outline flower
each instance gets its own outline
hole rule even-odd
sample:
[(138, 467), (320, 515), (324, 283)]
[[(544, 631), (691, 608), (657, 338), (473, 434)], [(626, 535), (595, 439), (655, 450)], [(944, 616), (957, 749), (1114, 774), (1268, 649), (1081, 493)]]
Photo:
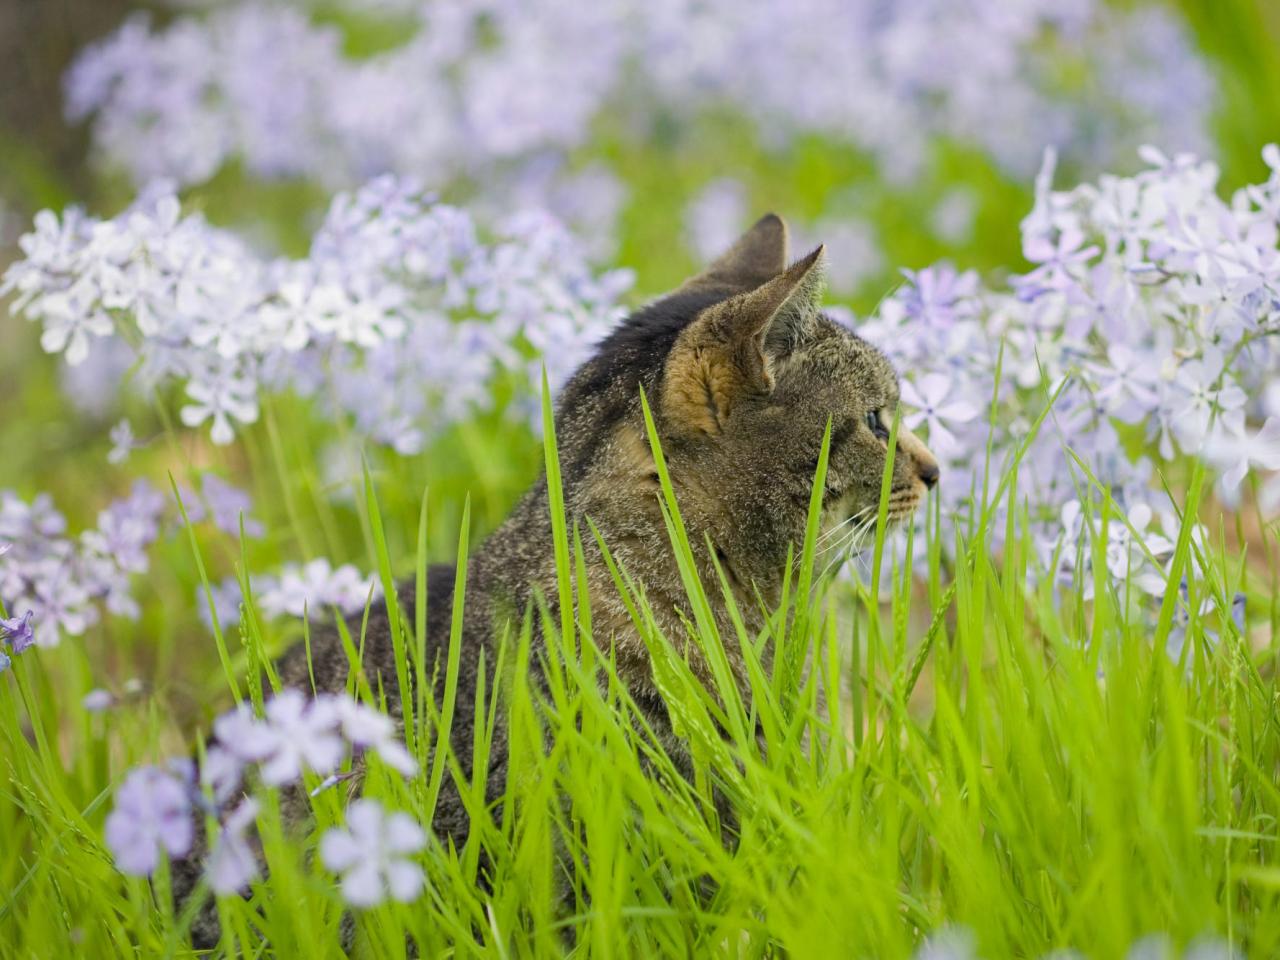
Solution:
[(182, 407), (180, 411), (181, 420), (186, 426), (197, 427), (207, 420), (212, 420), (211, 437), (214, 443), (220, 445), (229, 444), (235, 435), (231, 424), (232, 418), (248, 425), (257, 421), (258, 413), (255, 386), (250, 382), (237, 376), (220, 376), (207, 380), (191, 380), (187, 386), (187, 394), (195, 402)]
[(34, 633), (31, 623), (34, 616), (33, 611), (29, 610), (22, 617), (0, 618), (0, 637), (8, 641), (14, 654), (20, 654), (35, 643)]
[(372, 577), (363, 577), (351, 564), (332, 568), (328, 560), (318, 558), (301, 567), (290, 565), (283, 568), (278, 579), (261, 584), (260, 603), (263, 610), (273, 616), (284, 614), (301, 617), (306, 611), (312, 615), (324, 615), (324, 607), (335, 606), (345, 613), (352, 613), (362, 609), (376, 584)]
[(959, 273), (949, 264), (944, 262), (918, 271), (902, 270), (909, 283), (901, 296), (907, 317), (920, 324), (927, 330), (946, 330), (973, 308), (979, 280), (975, 271)]
[(1261, 429), (1254, 433), (1244, 430), (1237, 432), (1229, 429), (1217, 432), (1209, 438), (1204, 450), (1204, 456), (1222, 469), (1221, 483), (1223, 488), (1229, 495), (1234, 493), (1253, 464), (1269, 472), (1280, 470), (1280, 417), (1274, 416), (1268, 418)]
[[(211, 745), (205, 754), (200, 770), (200, 783), (211, 790), (215, 802), (221, 804), (228, 800), (240, 784), (245, 763), (242, 754), (254, 758), (267, 755), (264, 749), (239, 742), (236, 749), (218, 744)], [(251, 736), (257, 732), (252, 725), (252, 717), (246, 708), (234, 710), (215, 722), (215, 734), (231, 742), (235, 732), (247, 728), (237, 725), (248, 721)]]
[(905, 416), (904, 421), (912, 430), (924, 423), (928, 429), (930, 442), (939, 456), (949, 458), (959, 450), (959, 444), (947, 425), (968, 423), (981, 412), (976, 405), (960, 397), (953, 397), (956, 382), (943, 373), (928, 373), (916, 384), (904, 379), (901, 386), (902, 398), (907, 405), (917, 409)]
[(300, 690), (285, 689), (266, 702), (264, 720), (254, 719), (247, 706), (243, 705), (215, 722), (214, 731), (220, 745), (241, 761), (260, 763), (263, 782), (271, 786), (279, 786), (296, 780), (305, 768), (324, 775), (335, 769), (344, 752), (332, 704), (326, 699), (308, 700)]
[[(553, 384), (562, 385), (622, 312), (616, 300), (631, 281), (627, 272), (594, 273), (585, 250), (553, 216), (527, 211), (497, 221), (483, 244), (470, 214), (436, 201), (412, 180), (381, 176), (355, 193), (337, 195), (305, 259), (266, 259), (233, 233), (212, 227), (198, 215), (181, 216), (177, 198), (164, 190), (148, 190), (120, 217), (101, 221), (77, 212), (41, 215), (22, 246), (27, 257), (8, 268), (1, 289), (18, 291), (14, 309), (45, 325), (46, 334), (58, 338), (73, 307), (88, 317), (133, 318), (139, 363), (132, 364), (120, 330), (93, 326), (106, 339), (93, 381), (93, 402), (101, 407), (129, 373), (146, 389), (176, 381), (186, 391), (179, 417), (188, 428), (208, 425), (215, 444), (231, 443), (239, 426), (256, 422), (263, 392), (292, 390), (316, 398), (326, 416), (350, 416), (359, 434), (408, 454), (419, 451), (429, 436), (492, 400), (491, 379), (505, 369), (529, 376), (528, 396), (536, 396), (540, 379), (525, 372), (534, 350), (543, 352)], [(112, 456), (124, 457), (131, 439), (118, 424)]]
[(413, 777), (417, 772), (417, 763), (400, 742), (395, 739), (395, 724), (388, 716), (349, 697), (341, 697), (335, 704), (344, 736), (356, 747), (374, 749), (389, 766), (406, 777)]
[(185, 856), (190, 850), (194, 835), (188, 771), (147, 766), (132, 770), (116, 793), (114, 808), (105, 823), (105, 839), (120, 871), (134, 875), (148, 875), (154, 871), (161, 850), (171, 857)]
[(424, 883), (422, 867), (405, 858), (425, 847), (426, 836), (420, 825), (406, 813), (398, 812), (387, 815), (377, 801), (362, 799), (353, 803), (348, 810), (347, 829), (332, 828), (322, 836), (320, 854), (325, 867), (342, 875), (342, 892), (345, 900), (352, 906), (367, 908), (381, 903), (387, 895), (398, 902), (410, 902), (419, 895)]
[(100, 688), (95, 688), (85, 695), (82, 700), (82, 705), (86, 711), (93, 713), (103, 712), (115, 704), (115, 697), (107, 690)]
[(123, 463), (137, 446), (130, 422), (126, 419), (122, 419), (109, 431), (109, 437), (112, 445), (107, 458), (109, 463), (116, 465)]
[(216, 527), (223, 532), (236, 536), (240, 535), (240, 520), (243, 515), (244, 532), (247, 537), (260, 537), (264, 531), (262, 524), (250, 516), (251, 500), (244, 491), (228, 483), (213, 473), (206, 473), (202, 479), (202, 493)]
[(258, 802), (252, 798), (247, 798), (228, 816), (211, 850), (206, 870), (211, 889), (218, 895), (227, 895), (244, 892), (259, 872), (258, 861), (246, 837), (246, 833), (255, 820), (260, 808)]
[[(409, 40), (373, 57), (350, 57), (331, 22), (314, 23), (297, 7), (243, 0), (172, 18), (162, 28), (140, 15), (81, 52), (65, 79), (68, 116), (89, 121), (95, 153), (140, 183), (167, 176), (185, 185), (203, 181), (234, 160), (256, 177), (301, 177), (332, 185), (369, 170), (426, 171), (438, 182), (477, 172), (488, 182), (513, 165), (521, 188), (531, 176), (522, 169), (547, 156), (558, 162), (586, 140), (598, 117), (625, 105), (633, 128), (647, 132), (658, 122), (690, 124), (709, 106), (734, 108), (769, 141), (809, 132), (849, 142), (879, 162), (887, 179), (900, 182), (921, 172), (930, 138), (958, 136), (985, 151), (1003, 169), (1027, 174), (1037, 160), (1034, 144), (1070, 139), (1078, 162), (1114, 157), (1152, 137), (1193, 147), (1205, 144), (1214, 83), (1183, 22), (1157, 4), (1119, 12), (1105, 5), (1026, 0), (1015, 13), (935, 3), (878, 6), (871, 0), (810, 0), (801, 17), (784, 2), (758, 3), (749, 18), (735, 20), (733, 0), (657, 4), (546, 0), (497, 8), (481, 3), (453, 4), (447, 12), (417, 3), (361, 3), (361, 12), (395, 10), (408, 27)], [(1059, 59), (1082, 71), (1086, 87), (1114, 91), (1102, 106), (1061, 85)], [(1063, 54), (1046, 59), (1043, 41), (1048, 34)], [(543, 197), (557, 200), (550, 177), (543, 175)], [(1088, 125), (1090, 137), (1064, 136)]]
[(914, 955), (913, 960), (974, 960), (978, 957), (972, 933), (964, 927), (948, 926), (934, 932), (921, 944)]

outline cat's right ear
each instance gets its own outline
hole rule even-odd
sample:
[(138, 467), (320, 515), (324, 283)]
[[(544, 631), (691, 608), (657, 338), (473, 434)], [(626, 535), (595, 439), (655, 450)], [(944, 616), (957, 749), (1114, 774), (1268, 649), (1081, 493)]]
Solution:
[(686, 292), (719, 290), (732, 294), (755, 289), (783, 272), (787, 268), (789, 242), (787, 225), (779, 216), (770, 212), (760, 219), (739, 238), (727, 252), (717, 259), (704, 270), (681, 285), (678, 292)]
[(774, 367), (805, 341), (818, 314), (825, 286), (825, 249), (821, 246), (762, 285), (705, 308), (680, 334), (666, 360), (663, 374), (661, 407), (668, 423), (685, 434), (721, 434), (735, 406), (746, 397), (768, 395), (774, 387)]

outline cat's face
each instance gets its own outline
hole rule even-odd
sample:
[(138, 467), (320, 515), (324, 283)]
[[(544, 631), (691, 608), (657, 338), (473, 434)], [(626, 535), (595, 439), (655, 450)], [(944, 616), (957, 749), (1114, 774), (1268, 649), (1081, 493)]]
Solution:
[[(883, 353), (819, 312), (826, 255), (822, 247), (787, 268), (786, 229), (777, 217), (766, 217), (706, 272), (685, 285), (685, 289), (728, 289), (730, 296), (699, 311), (678, 337), (664, 365), (662, 409), (685, 470), (714, 481), (725, 499), (771, 511), (792, 536), (808, 506), (825, 424), (830, 416), (832, 431), (823, 503), (825, 528), (843, 524), (850, 536), (877, 513), (890, 433), (899, 400), (898, 378)], [(892, 522), (906, 520), (940, 476), (937, 462), (918, 438), (899, 425), (887, 510)]]
[[(666, 298), (643, 310), (607, 341), (566, 392), (561, 408), (574, 460), (591, 476), (583, 477), (597, 502), (588, 511), (613, 504), (615, 516), (653, 496), (654, 479), (633, 400), (642, 386), (650, 399), (686, 523), (754, 577), (763, 577), (803, 534), (824, 430), (830, 417), (832, 432), (823, 503), (824, 547), (839, 547), (876, 518), (890, 432), (900, 396), (896, 374), (881, 352), (820, 312), (825, 254), (822, 247), (788, 267), (786, 228), (780, 219), (769, 215), (747, 232), (727, 254)], [(938, 464), (920, 440), (900, 424), (888, 503), (889, 518), (896, 523), (909, 518), (938, 479)]]

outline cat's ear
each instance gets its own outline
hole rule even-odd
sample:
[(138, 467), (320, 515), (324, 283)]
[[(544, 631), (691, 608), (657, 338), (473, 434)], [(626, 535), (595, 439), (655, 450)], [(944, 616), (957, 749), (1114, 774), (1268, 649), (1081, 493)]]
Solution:
[(778, 275), (756, 288), (706, 308), (681, 332), (665, 364), (661, 406), (669, 422), (690, 431), (718, 435), (740, 399), (769, 393), (773, 387), (773, 364), (801, 344), (816, 319), (825, 287), (825, 248), (821, 246)]
[(686, 281), (678, 290), (687, 291), (722, 289), (732, 293), (754, 289), (783, 272), (788, 262), (788, 232), (785, 221), (771, 212), (760, 219), (738, 239), (730, 249), (700, 273)]

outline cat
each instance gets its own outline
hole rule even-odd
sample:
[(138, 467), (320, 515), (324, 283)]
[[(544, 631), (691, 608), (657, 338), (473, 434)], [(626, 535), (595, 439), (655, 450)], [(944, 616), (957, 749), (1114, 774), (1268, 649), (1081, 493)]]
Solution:
[[(757, 221), (723, 256), (674, 291), (637, 311), (612, 332), (568, 383), (556, 403), (555, 422), (568, 519), (591, 519), (616, 562), (643, 587), (659, 626), (673, 640), (686, 635), (687, 601), (659, 503), (660, 486), (643, 419), (641, 389), (649, 401), (674, 489), (704, 584), (718, 584), (715, 562), (725, 574), (750, 632), (763, 626), (759, 600), (777, 604), (789, 551), (802, 540), (827, 416), (833, 423), (822, 518), (826, 527), (871, 516), (878, 507), (890, 425), (899, 401), (898, 378), (884, 354), (820, 311), (827, 253), (821, 246), (790, 266), (786, 224), (772, 213)], [(541, 477), (469, 561), (457, 696), (451, 738), (462, 772), (471, 777), (473, 707), (481, 651), (491, 671), (503, 620), (520, 619), (537, 590), (554, 606), (557, 585), (546, 476)], [(583, 538), (594, 638), (615, 656), (620, 678), (674, 757), (681, 752), (651, 672), (646, 646), (628, 613), (593, 537)], [(338, 633), (332, 629), (313, 632), (309, 654), (301, 643), (280, 660), (277, 671), (285, 686), (343, 691), (350, 666)], [(890, 521), (907, 519), (939, 479), (939, 465), (920, 440), (900, 425), (888, 505)], [(400, 707), (390, 624), (383, 604), (369, 612), (362, 667), (374, 689), (385, 688), (390, 713), (399, 719)], [(441, 664), (448, 648), (455, 570), (436, 565), (427, 571), (427, 664)], [(432, 826), (460, 847), (467, 835), (468, 817), (448, 776)], [(744, 662), (719, 589), (709, 589), (732, 670), (745, 687)], [(508, 748), (501, 722), (493, 737), (487, 792), (491, 800), (503, 795)], [(686, 646), (691, 668), (710, 685), (710, 669), (693, 644)], [(401, 613), (412, 624), (415, 589), (411, 583), (398, 590)], [(195, 930), (197, 942), (216, 932)]]

